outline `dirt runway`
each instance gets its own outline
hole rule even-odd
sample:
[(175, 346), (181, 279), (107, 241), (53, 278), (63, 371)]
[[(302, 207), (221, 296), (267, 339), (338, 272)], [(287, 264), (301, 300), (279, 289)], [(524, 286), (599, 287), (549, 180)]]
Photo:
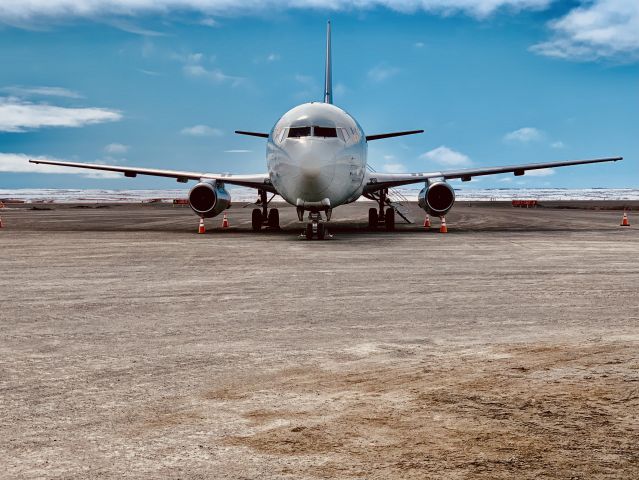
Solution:
[(292, 208), (281, 208), (283, 232), (250, 232), (250, 208), (235, 207), (229, 211), (231, 228), (222, 231), (220, 217), (207, 221), (208, 233), (197, 236), (197, 219), (189, 210), (162, 205), (44, 206), (0, 210), (4, 226), (0, 231), (0, 454), (3, 478), (17, 478), (426, 479), (639, 479), (639, 228), (639, 217), (631, 211), (631, 228), (619, 228), (620, 210), (556, 208), (520, 209), (460, 203), (447, 218), (449, 234), (421, 228), (422, 213), (412, 205), (416, 225), (399, 225), (396, 233), (366, 231), (366, 203), (335, 209), (331, 241), (300, 240), (301, 227)]

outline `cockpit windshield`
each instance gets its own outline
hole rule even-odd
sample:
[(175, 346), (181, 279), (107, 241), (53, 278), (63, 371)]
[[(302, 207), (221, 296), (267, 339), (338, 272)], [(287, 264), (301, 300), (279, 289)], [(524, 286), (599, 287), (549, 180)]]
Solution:
[(288, 138), (295, 138), (306, 137), (311, 135), (311, 127), (290, 127), (289, 130), (288, 134)]
[(314, 126), (313, 129), (313, 136), (318, 137), (337, 137), (337, 129), (332, 127), (328, 127)]
[(338, 138), (344, 141), (348, 141), (348, 135), (345, 129), (332, 127), (316, 126), (300, 126), (298, 127), (292, 127), (288, 128), (288, 133), (286, 134), (286, 138), (299, 138), (313, 136), (313, 137), (330, 138)]

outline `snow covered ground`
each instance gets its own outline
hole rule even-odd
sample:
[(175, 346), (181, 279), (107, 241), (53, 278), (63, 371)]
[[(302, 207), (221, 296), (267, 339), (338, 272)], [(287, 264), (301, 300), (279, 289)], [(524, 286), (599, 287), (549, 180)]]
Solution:
[[(158, 199), (162, 201), (169, 202), (176, 198), (187, 198), (188, 189), (163, 190), (104, 190), (94, 189), (90, 190), (74, 189), (0, 189), (0, 199), (16, 199), (28, 202), (45, 202), (68, 203), (85, 202), (94, 203), (107, 202), (138, 203)], [(462, 189), (456, 190), (457, 200), (468, 201), (508, 201), (514, 199), (558, 200), (639, 200), (639, 189), (607, 189), (603, 188), (581, 189), (566, 189), (549, 188), (545, 189)], [(254, 190), (246, 188), (229, 188), (234, 202), (249, 202), (256, 200), (256, 194)], [(397, 190), (410, 200), (416, 200), (420, 188), (397, 188)]]

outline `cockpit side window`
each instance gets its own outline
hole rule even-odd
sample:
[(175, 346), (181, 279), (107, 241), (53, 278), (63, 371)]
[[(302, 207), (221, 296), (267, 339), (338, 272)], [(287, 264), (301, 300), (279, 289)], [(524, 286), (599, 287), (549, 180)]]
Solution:
[(305, 127), (293, 127), (289, 128), (288, 137), (289, 138), (295, 138), (306, 137), (311, 135), (311, 128), (312, 127), (309, 126)]
[(328, 127), (314, 126), (314, 136), (317, 137), (337, 137), (337, 129), (333, 127)]
[(275, 138), (278, 143), (280, 143), (286, 138), (287, 130), (289, 129), (285, 128), (280, 128), (277, 133), (276, 132)]

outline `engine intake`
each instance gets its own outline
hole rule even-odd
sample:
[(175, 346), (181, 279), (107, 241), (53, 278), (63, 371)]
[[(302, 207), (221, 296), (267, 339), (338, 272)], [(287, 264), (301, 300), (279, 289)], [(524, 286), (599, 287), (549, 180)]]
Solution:
[(419, 192), (418, 199), (418, 205), (428, 213), (435, 216), (443, 216), (453, 207), (455, 200), (455, 196), (454, 189), (445, 180), (431, 183)]
[(211, 218), (217, 216), (223, 211), (231, 206), (231, 196), (222, 183), (213, 180), (201, 182), (195, 185), (189, 193), (189, 204), (193, 211), (200, 216), (206, 218)]

